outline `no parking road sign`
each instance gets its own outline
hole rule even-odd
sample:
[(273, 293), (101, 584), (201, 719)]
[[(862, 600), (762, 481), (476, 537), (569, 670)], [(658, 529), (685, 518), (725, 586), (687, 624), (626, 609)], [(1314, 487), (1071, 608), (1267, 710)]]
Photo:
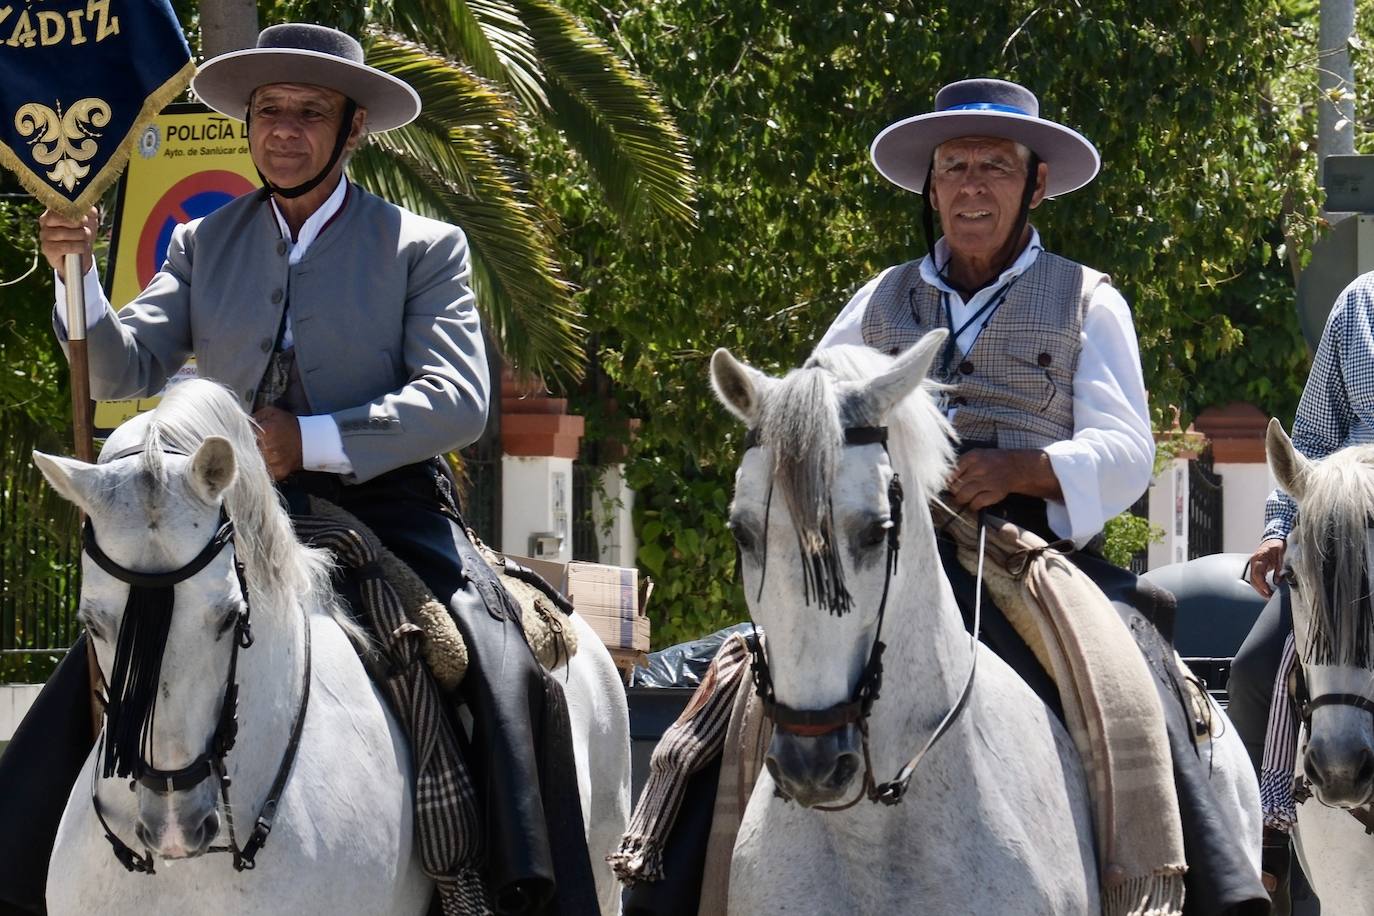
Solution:
[(159, 115), (140, 137), (120, 187), (106, 287), (116, 309), (133, 299), (161, 268), (173, 229), (181, 223), (207, 215), (231, 200), (258, 187), (258, 182), (248, 149), (246, 125), (195, 105), (174, 105)]
[[(235, 198), (258, 188), (259, 182), (249, 153), (246, 126), (197, 104), (171, 105), (140, 135), (119, 188), (105, 287), (116, 310), (131, 301), (161, 268), (175, 226), (208, 215)], [(156, 406), (157, 398), (96, 403), (95, 417), (96, 435), (104, 434), (133, 415)], [(193, 358), (169, 383), (194, 374)]]

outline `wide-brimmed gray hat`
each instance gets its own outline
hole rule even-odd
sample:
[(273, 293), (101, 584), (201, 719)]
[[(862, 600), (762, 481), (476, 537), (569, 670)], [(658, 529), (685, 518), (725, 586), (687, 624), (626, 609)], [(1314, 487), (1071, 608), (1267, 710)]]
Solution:
[(1040, 117), (1037, 96), (1018, 84), (998, 79), (970, 79), (948, 84), (936, 94), (935, 111), (894, 122), (877, 135), (871, 146), (871, 158), (878, 171), (892, 183), (919, 194), (923, 191), (934, 151), (942, 142), (963, 137), (988, 137), (1008, 139), (1025, 145), (1049, 166), (1046, 196), (1053, 197), (1077, 190), (1093, 180), (1100, 168), (1100, 157), (1094, 146), (1076, 130)]
[(331, 28), (307, 23), (288, 23), (269, 27), (260, 33), (256, 47), (222, 54), (203, 62), (192, 82), (192, 89), (207, 106), (229, 117), (243, 121), (252, 92), (263, 85), (282, 83), (319, 85), (342, 93), (367, 111), (367, 125), (369, 132), (381, 132), (408, 124), (419, 114), (421, 106), (417, 93), (405, 82), (365, 63), (362, 48), (353, 37)]

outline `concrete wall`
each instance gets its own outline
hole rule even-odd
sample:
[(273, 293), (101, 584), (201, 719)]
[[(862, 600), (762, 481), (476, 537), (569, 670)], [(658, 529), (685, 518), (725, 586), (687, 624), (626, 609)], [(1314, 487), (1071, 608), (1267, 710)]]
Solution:
[(1267, 465), (1262, 463), (1218, 463), (1214, 465), (1214, 471), (1222, 476), (1223, 492), (1223, 552), (1252, 553), (1259, 544), (1263, 525), (1265, 501), (1275, 484)]
[(12, 737), (15, 730), (42, 688), (42, 685), (0, 684), (0, 742), (8, 742)]

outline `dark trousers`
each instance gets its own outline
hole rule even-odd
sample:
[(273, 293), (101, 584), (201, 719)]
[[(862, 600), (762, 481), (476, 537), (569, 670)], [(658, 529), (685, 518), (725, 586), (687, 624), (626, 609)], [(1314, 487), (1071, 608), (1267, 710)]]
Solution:
[(54, 671), (0, 758), (0, 916), (45, 913), (44, 898), (50, 856), (60, 819), (80, 770), (93, 745), (90, 683), (86, 655), (86, 638), (83, 634)]
[(1228, 681), (1229, 704), (1227, 712), (1243, 741), (1258, 774), (1261, 765), (1275, 678), (1281, 661), (1284, 644), (1293, 627), (1289, 588), (1286, 582), (1282, 582), (1260, 613), (1233, 660)]

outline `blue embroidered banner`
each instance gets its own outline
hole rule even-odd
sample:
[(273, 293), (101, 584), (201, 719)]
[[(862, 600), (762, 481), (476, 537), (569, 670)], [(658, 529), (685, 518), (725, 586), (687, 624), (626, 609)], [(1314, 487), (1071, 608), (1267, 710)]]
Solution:
[(0, 164), (16, 173), (22, 185), (49, 208), (74, 217), (83, 214), (115, 180), (126, 163), (133, 143), (150, 120), (186, 87), (195, 69), (180, 25), (167, 0), (0, 0)]

